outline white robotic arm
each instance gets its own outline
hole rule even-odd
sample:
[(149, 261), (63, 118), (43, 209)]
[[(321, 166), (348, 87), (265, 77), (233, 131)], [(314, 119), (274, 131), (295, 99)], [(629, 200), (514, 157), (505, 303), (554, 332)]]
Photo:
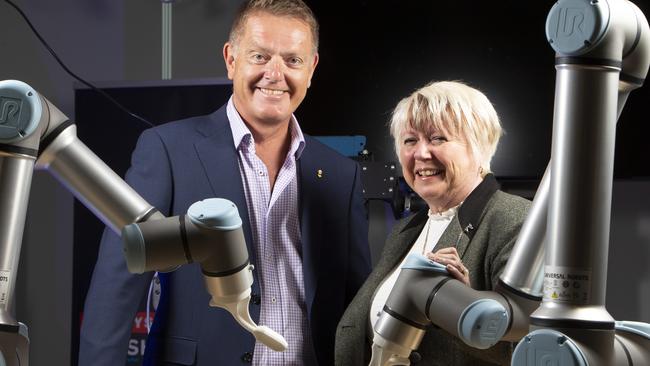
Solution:
[(566, 365), (627, 365), (646, 364), (650, 358), (650, 333), (639, 324), (615, 322), (605, 307), (607, 266), (615, 142), (616, 122), (630, 92), (644, 84), (650, 62), (650, 28), (642, 12), (631, 2), (624, 0), (593, 1), (561, 0), (554, 5), (548, 16), (546, 26), (547, 39), (556, 52), (556, 81), (553, 140), (548, 209), (547, 241), (544, 268), (543, 300), (540, 306), (531, 316), (531, 333), (520, 342), (513, 356), (513, 364), (520, 365), (557, 360)]
[[(408, 365), (410, 352), (418, 347), (427, 325), (434, 323), (473, 347), (486, 348), (500, 340), (520, 340), (531, 329), (518, 345), (513, 356), (513, 365), (641, 365), (650, 361), (650, 325), (631, 322), (615, 322), (605, 309), (605, 295), (616, 120), (620, 114), (630, 92), (643, 84), (650, 64), (650, 31), (643, 13), (628, 0), (559, 0), (547, 17), (547, 36), (556, 53), (557, 73), (552, 158), (533, 202), (532, 207), (495, 292), (477, 292), (435, 269), (435, 265), (425, 262), (404, 266), (382, 313), (375, 325), (371, 365)], [(567, 284), (582, 289), (573, 291), (561, 290)]]
[(51, 103), (26, 84), (15, 80), (0, 81), (0, 366), (28, 365), (28, 339), (26, 326), (16, 321), (11, 313), (15, 284), (32, 175), (35, 168), (47, 170), (112, 230), (122, 235), (128, 268), (133, 273), (174, 268), (185, 263), (195, 262), (200, 263), (208, 291), (212, 297), (209, 305), (221, 307), (229, 311), (242, 326), (253, 334), (257, 340), (277, 351), (286, 350), (287, 342), (270, 328), (257, 326), (251, 319), (248, 309), (253, 278), (238, 211), (232, 202), (222, 199), (209, 199), (192, 204), (186, 215), (167, 218), (150, 205), (77, 138), (75, 125)]
[(460, 339), (471, 347), (482, 349), (489, 348), (501, 340), (516, 341), (522, 338), (529, 330), (528, 316), (539, 305), (540, 297), (529, 295), (518, 289), (512, 288), (500, 281), (496, 291), (476, 291), (450, 276), (442, 265), (428, 260), (424, 256), (412, 255), (407, 260), (387, 300), (382, 313), (374, 325), (371, 366), (408, 365), (411, 352), (417, 349), (428, 327), (434, 324)]

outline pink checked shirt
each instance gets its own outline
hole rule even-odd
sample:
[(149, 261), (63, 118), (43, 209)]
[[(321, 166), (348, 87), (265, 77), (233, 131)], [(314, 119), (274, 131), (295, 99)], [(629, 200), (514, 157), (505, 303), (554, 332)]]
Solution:
[(261, 311), (259, 324), (267, 326), (285, 337), (289, 345), (285, 352), (275, 352), (257, 341), (253, 356), (253, 365), (263, 365), (276, 366), (313, 364), (313, 354), (306, 308), (302, 264), (302, 252), (299, 219), (299, 203), (297, 173), (297, 160), (300, 156), (305, 144), (304, 137), (294, 115), (290, 121), (291, 146), (271, 191), (266, 167), (256, 154), (254, 138), (235, 108), (231, 97), (227, 106), (227, 114), (232, 132), (235, 147), (238, 151), (240, 172), (244, 186), (256, 257), (256, 268), (261, 290)]

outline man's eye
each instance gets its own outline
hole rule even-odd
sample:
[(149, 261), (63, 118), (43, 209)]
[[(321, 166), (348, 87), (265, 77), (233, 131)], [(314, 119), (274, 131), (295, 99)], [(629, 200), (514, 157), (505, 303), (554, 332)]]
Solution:
[(253, 54), (251, 57), (253, 61), (258, 62), (263, 62), (265, 61), (265, 57), (261, 54)]
[(297, 66), (303, 64), (303, 60), (301, 58), (297, 57), (292, 57), (288, 59), (288, 63), (291, 65)]

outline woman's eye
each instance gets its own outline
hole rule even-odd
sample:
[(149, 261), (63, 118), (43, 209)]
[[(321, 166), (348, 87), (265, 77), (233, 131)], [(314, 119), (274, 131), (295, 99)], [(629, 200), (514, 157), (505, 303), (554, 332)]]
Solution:
[(404, 144), (407, 145), (411, 145), (415, 144), (417, 140), (414, 138), (405, 138), (404, 140)]
[(431, 136), (430, 139), (431, 143), (436, 144), (441, 144), (447, 141), (447, 139), (443, 136)]

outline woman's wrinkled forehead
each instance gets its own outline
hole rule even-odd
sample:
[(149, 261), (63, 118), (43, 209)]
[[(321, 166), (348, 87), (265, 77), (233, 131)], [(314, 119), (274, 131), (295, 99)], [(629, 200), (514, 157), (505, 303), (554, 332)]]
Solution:
[[(457, 135), (449, 130), (449, 126), (454, 124), (446, 123), (441, 117), (440, 119), (430, 118), (419, 118), (417, 119), (410, 119), (406, 122), (404, 130), (403, 129), (402, 134), (414, 134), (421, 133), (428, 136), (433, 135), (455, 136)], [(429, 115), (428, 117), (433, 117)]]

